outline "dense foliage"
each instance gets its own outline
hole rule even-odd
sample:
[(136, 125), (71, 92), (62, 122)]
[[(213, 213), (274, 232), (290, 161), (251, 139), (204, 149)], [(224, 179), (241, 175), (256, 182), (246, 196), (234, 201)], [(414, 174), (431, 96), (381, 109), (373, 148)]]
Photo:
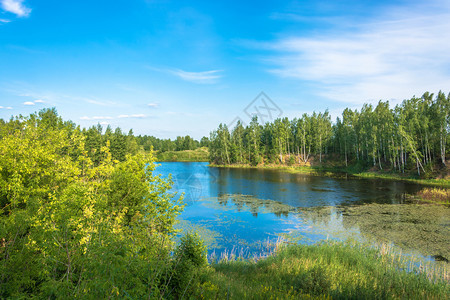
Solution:
[(203, 137), (199, 142), (188, 135), (184, 136), (178, 136), (175, 140), (167, 139), (162, 139), (151, 136), (143, 135), (145, 136), (140, 135), (136, 137), (137, 144), (141, 146), (143, 150), (148, 151), (151, 149), (161, 152), (171, 151), (175, 151), (194, 150), (200, 147), (209, 147), (209, 140), (207, 137)]
[(13, 118), (8, 122), (0, 121), (0, 298), (37, 296), (47, 298), (88, 297), (92, 298), (125, 297), (139, 298), (153, 296), (170, 295), (170, 280), (174, 263), (170, 253), (173, 249), (174, 224), (176, 216), (182, 211), (182, 206), (169, 192), (170, 182), (152, 174), (154, 167), (152, 155), (132, 155), (118, 151), (124, 144), (130, 146), (129, 139), (118, 131), (112, 133), (107, 130), (105, 142), (97, 140), (92, 128), (85, 133), (72, 122), (64, 122), (54, 110), (44, 110), (28, 117)]
[(439, 92), (436, 97), (427, 92), (420, 98), (414, 97), (393, 108), (389, 108), (389, 102), (380, 101), (376, 107), (366, 103), (360, 110), (345, 109), (342, 115), (332, 124), (328, 111), (307, 115), (291, 120), (287, 118), (279, 119), (259, 125), (256, 116), (246, 128), (239, 122), (230, 132), (227, 126), (220, 124), (217, 130), (213, 131), (210, 138), (210, 160), (217, 164), (257, 164), (263, 162), (292, 164), (297, 163), (308, 163), (313, 156), (317, 162), (322, 162), (323, 154), (337, 155), (346, 166), (350, 162), (366, 167), (375, 166), (380, 169), (387, 168), (401, 172), (415, 169), (419, 174), (429, 171), (436, 161), (445, 165), (449, 147), (450, 113), (450, 95), (446, 97), (444, 93)]
[(159, 151), (156, 153), (156, 157), (157, 161), (162, 162), (176, 162), (174, 161), (181, 162), (209, 162), (209, 152), (207, 147), (203, 147), (192, 150), (170, 151), (163, 152)]

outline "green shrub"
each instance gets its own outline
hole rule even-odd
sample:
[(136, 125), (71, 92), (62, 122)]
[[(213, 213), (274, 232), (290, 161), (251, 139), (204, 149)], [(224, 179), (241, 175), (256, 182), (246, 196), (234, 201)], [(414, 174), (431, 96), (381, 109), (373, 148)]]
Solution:
[(173, 291), (173, 295), (178, 298), (182, 296), (195, 285), (197, 284), (199, 276), (199, 270), (208, 265), (207, 256), (207, 249), (197, 233), (187, 233), (181, 237), (180, 242), (175, 251), (173, 263), (173, 269), (169, 283)]

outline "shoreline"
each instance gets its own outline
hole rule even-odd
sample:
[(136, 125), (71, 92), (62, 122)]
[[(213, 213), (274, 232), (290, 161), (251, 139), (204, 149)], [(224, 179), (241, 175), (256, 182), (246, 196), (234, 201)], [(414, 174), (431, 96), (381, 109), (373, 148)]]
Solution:
[(236, 168), (259, 169), (277, 170), (294, 174), (307, 174), (315, 176), (322, 176), (335, 177), (339, 175), (344, 175), (353, 177), (356, 179), (374, 179), (394, 181), (403, 181), (421, 185), (446, 188), (450, 188), (450, 180), (444, 179), (419, 179), (411, 177), (406, 177), (393, 173), (364, 172), (356, 173), (350, 172), (344, 168), (337, 170), (337, 168), (316, 167), (306, 166), (294, 166), (272, 165), (263, 165), (253, 166), (246, 164), (220, 165), (214, 164), (209, 164), (210, 167), (223, 168)]

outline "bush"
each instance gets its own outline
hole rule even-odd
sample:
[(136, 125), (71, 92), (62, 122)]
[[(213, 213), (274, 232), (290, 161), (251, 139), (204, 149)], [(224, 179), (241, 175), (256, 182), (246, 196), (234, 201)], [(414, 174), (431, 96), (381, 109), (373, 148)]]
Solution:
[(56, 111), (45, 111), (42, 115), (32, 115), (27, 118), (20, 117), (0, 127), (0, 298), (107, 298), (143, 298), (164, 296), (163, 275), (170, 264), (174, 233), (173, 224), (182, 207), (170, 192), (171, 182), (153, 175), (154, 165), (152, 156), (126, 155), (121, 162), (112, 160), (111, 150), (108, 143), (100, 148), (101, 154), (94, 162), (85, 147), (85, 135), (70, 122), (64, 122), (56, 115)]
[(296, 162), (296, 156), (294, 155), (290, 155), (287, 163), (288, 163), (289, 166), (291, 166), (295, 164)]
[(188, 289), (197, 284), (199, 271), (208, 264), (207, 259), (207, 249), (197, 233), (187, 233), (181, 237), (180, 242), (176, 249), (174, 255), (172, 279), (171, 277), (170, 284), (174, 292), (175, 296), (179, 297), (183, 295)]

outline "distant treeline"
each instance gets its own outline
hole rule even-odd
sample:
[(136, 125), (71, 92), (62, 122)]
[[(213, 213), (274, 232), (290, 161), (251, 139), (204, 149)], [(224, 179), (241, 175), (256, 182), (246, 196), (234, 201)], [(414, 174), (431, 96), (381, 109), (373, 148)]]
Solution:
[(104, 131), (103, 127), (99, 124), (86, 129), (82, 129), (82, 133), (86, 136), (85, 147), (95, 163), (102, 159), (104, 154), (100, 151), (102, 147), (105, 147), (109, 143), (112, 158), (122, 162), (125, 158), (126, 154), (136, 155), (139, 151), (144, 151), (148, 152), (152, 149), (159, 152), (175, 151), (190, 150), (194, 150), (200, 147), (207, 147), (209, 143), (209, 139), (207, 137), (203, 137), (200, 142), (194, 139), (188, 135), (184, 137), (178, 136), (175, 140), (167, 139), (160, 139), (153, 136), (144, 135), (134, 136), (132, 129), (126, 135), (119, 127), (114, 130), (108, 125)]
[(175, 140), (167, 139), (160, 139), (153, 136), (149, 136), (145, 135), (143, 136), (139, 135), (136, 138), (138, 144), (143, 147), (143, 150), (148, 151), (152, 148), (156, 151), (166, 152), (167, 151), (173, 151), (194, 150), (200, 147), (209, 147), (209, 140), (207, 137), (203, 137), (200, 141), (194, 139), (188, 135), (184, 136), (178, 136)]
[(286, 118), (279, 119), (260, 125), (256, 116), (246, 128), (239, 121), (233, 130), (222, 124), (210, 134), (210, 161), (217, 164), (238, 164), (283, 163), (291, 164), (307, 163), (313, 155), (316, 161), (322, 162), (324, 154), (339, 159), (344, 165), (358, 164), (364, 167), (375, 166), (380, 169), (389, 169), (398, 171), (413, 170), (424, 173), (437, 164), (445, 165), (445, 158), (448, 153), (450, 122), (450, 96), (440, 92), (435, 96), (427, 91), (421, 98), (413, 97), (391, 108), (388, 101), (379, 101), (376, 107), (365, 103), (359, 111), (346, 108), (333, 125), (328, 110), (323, 113), (304, 114), (300, 117), (290, 120)]

